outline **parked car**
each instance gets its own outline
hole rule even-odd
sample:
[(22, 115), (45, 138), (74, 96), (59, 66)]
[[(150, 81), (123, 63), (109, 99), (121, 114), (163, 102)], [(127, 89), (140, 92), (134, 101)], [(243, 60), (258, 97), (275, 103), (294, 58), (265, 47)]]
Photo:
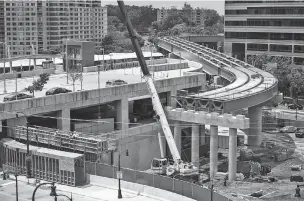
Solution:
[(60, 87), (55, 87), (53, 88), (52, 88), (47, 91), (46, 90), (46, 95), (53, 95), (57, 94), (66, 93), (72, 92), (73, 91)]
[(281, 134), (282, 133), (293, 133), (297, 131), (297, 128), (293, 126), (286, 126), (280, 129)]
[(29, 98), (34, 98), (32, 97), (34, 96), (23, 93), (13, 93), (15, 94), (11, 94), (9, 95), (4, 97), (3, 102), (18, 100), (26, 99)]
[(303, 106), (298, 104), (290, 104), (286, 107), (288, 107), (288, 109), (295, 109), (302, 110), (303, 108)]
[(304, 129), (303, 128), (301, 129), (297, 129), (297, 130), (295, 134), (296, 137), (299, 138), (303, 138), (304, 136)]
[(116, 80), (110, 80), (106, 82), (106, 87), (114, 86), (128, 84), (127, 82), (123, 80), (118, 79)]

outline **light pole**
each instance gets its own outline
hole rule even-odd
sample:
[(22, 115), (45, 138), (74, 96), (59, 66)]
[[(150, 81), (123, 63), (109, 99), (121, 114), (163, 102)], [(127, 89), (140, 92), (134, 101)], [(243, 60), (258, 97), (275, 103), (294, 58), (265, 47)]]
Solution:
[(68, 48), (67, 44), (68, 38), (66, 38), (66, 65), (67, 79), (67, 85), (69, 83), (68, 80), (68, 70), (69, 72), (68, 63)]
[(114, 55), (111, 53), (109, 54), (110, 58), (110, 63), (111, 69), (113, 69), (112, 56)]
[(2, 92), (6, 93), (7, 92), (6, 89), (6, 75), (5, 77), (6, 73), (6, 65), (5, 67), (6, 63), (6, 50), (5, 46), (8, 48), (6, 43), (3, 42), (3, 44), (2, 42), (3, 46), (4, 54), (3, 52), (4, 58), (4, 63), (3, 61), (4, 67), (3, 66), (4, 71), (3, 69), (4, 77), (4, 91)]
[[(98, 89), (99, 97), (98, 112), (98, 119), (102, 118), (101, 117), (100, 106), (100, 65), (98, 65)], [(103, 51), (103, 69), (104, 67), (104, 48), (99, 49)]]
[(154, 80), (154, 70), (155, 72), (154, 66), (153, 53), (153, 45), (152, 42), (150, 46), (151, 56), (151, 60), (153, 72), (152, 76)]
[(71, 197), (69, 197), (65, 195), (61, 194), (59, 196), (56, 192), (56, 189), (55, 182), (50, 183), (48, 182), (44, 182), (46, 183), (42, 183), (37, 186), (34, 190), (32, 197), (32, 201), (35, 201), (35, 194), (39, 187), (43, 186), (41, 185), (46, 185), (50, 184), (52, 185), (51, 187), (51, 191), (50, 196), (54, 197), (54, 201), (57, 201), (57, 197), (62, 196), (67, 198), (71, 201), (73, 201), (72, 194), (71, 192)]
[(117, 174), (118, 180), (118, 199), (121, 199), (122, 198), (121, 187), (121, 181), (122, 175), (120, 161), (120, 157), (122, 153), (126, 152), (126, 156), (129, 156), (128, 151), (129, 150), (126, 150), (122, 152), (117, 153), (119, 154), (118, 157), (118, 170)]
[(31, 178), (31, 161), (30, 157), (29, 144), (29, 131), (28, 133), (29, 129), (28, 129), (29, 127), (28, 118), (26, 114), (22, 112), (17, 112), (16, 114), (16, 118), (17, 118), (21, 117), (17, 114), (24, 114), (22, 115), (26, 117), (26, 143), (27, 147), (26, 164), (26, 175), (28, 179)]

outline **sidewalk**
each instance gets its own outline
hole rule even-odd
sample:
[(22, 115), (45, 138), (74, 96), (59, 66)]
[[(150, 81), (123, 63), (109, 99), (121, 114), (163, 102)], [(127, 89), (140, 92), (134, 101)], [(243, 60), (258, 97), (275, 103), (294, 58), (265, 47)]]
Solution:
[[(60, 192), (70, 196), (70, 194), (91, 198), (102, 201), (111, 201), (118, 200), (118, 198), (117, 199), (118, 193), (118, 188), (116, 188), (112, 186), (106, 186), (102, 185), (90, 184), (83, 186), (75, 187), (63, 185), (56, 183), (56, 188), (58, 195)], [(153, 197), (140, 195), (139, 194), (133, 191), (127, 190), (122, 188), (122, 194), (123, 198), (119, 200), (138, 201), (143, 201), (141, 200), (150, 201), (157, 201), (162, 200), (164, 199), (151, 198)], [(24, 176), (18, 176), (18, 181), (20, 182), (27, 183), (28, 179)], [(35, 186), (35, 179), (29, 179), (29, 185)], [(16, 178), (12, 175), (10, 175), (10, 179), (13, 180)], [(40, 183), (49, 182), (41, 180)], [(51, 189), (48, 186), (47, 189)], [(42, 189), (46, 189), (44, 188), (42, 187)]]

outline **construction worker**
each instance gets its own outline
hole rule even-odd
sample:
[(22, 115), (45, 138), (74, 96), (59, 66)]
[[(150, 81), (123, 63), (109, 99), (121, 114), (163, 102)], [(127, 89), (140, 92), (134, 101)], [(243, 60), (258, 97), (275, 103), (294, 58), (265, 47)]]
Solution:
[(295, 197), (301, 197), (300, 193), (300, 189), (298, 184), (297, 187), (295, 190), (296, 192)]

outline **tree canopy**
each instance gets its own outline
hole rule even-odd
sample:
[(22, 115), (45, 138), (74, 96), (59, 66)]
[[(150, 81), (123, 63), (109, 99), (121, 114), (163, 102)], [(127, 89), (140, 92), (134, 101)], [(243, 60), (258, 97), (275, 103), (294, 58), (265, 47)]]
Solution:
[(24, 90), (34, 94), (35, 91), (42, 91), (45, 84), (48, 82), (49, 78), (50, 75), (46, 73), (39, 75), (39, 79), (33, 81), (32, 85), (25, 88)]

